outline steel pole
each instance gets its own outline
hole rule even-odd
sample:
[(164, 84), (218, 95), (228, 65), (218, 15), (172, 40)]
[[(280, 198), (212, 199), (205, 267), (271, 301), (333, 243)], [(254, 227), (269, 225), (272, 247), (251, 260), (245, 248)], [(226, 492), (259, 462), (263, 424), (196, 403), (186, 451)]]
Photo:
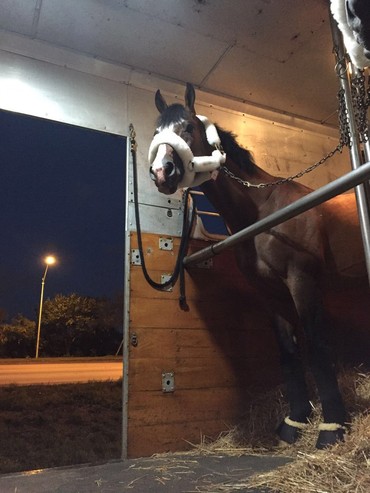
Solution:
[[(370, 153), (369, 130), (369, 125), (367, 121), (367, 128), (360, 131), (359, 134), (360, 141), (362, 142), (362, 146), (364, 155), (364, 162), (370, 161)], [(363, 88), (362, 88), (364, 95), (365, 100), (366, 98), (366, 89), (365, 76), (366, 70), (370, 70), (366, 68), (362, 70), (355, 68), (354, 73), (354, 77), (363, 77), (364, 81), (363, 82)], [(363, 101), (364, 106), (366, 106), (366, 101)], [(367, 117), (368, 108), (366, 108), (366, 115)]]
[(369, 127), (369, 123), (368, 122), (367, 132), (362, 136), (363, 138), (363, 145), (364, 151), (365, 161), (370, 161), (370, 144), (369, 135), (370, 131)]
[[(349, 73), (344, 44), (342, 35), (332, 15), (330, 14), (331, 27), (335, 53), (337, 60), (337, 66), (340, 70), (338, 74), (340, 85), (344, 92), (350, 136), (350, 154), (352, 169), (357, 169), (362, 166), (363, 160), (361, 155), (359, 133), (356, 124), (355, 115), (353, 106), (351, 86), (351, 78)], [(363, 243), (365, 259), (369, 281), (370, 283), (370, 221), (369, 206), (366, 194), (366, 190), (363, 183), (355, 188), (359, 219)]]
[(322, 203), (358, 185), (364, 181), (370, 178), (370, 161), (360, 167), (303, 197), (246, 228), (221, 241), (203, 249), (191, 255), (184, 258), (183, 262), (185, 266), (202, 262), (220, 253), (226, 249), (234, 246), (241, 242), (252, 238), (257, 235)]
[(368, 161), (370, 161), (370, 143), (368, 139), (364, 144), (364, 149), (365, 159)]

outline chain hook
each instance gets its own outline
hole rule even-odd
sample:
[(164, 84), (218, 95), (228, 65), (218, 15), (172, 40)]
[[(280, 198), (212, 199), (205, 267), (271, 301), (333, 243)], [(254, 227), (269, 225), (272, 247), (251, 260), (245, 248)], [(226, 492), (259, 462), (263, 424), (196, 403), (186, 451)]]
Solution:
[(130, 147), (131, 153), (135, 153), (137, 151), (136, 134), (134, 127), (132, 123), (130, 123), (129, 126), (130, 143)]

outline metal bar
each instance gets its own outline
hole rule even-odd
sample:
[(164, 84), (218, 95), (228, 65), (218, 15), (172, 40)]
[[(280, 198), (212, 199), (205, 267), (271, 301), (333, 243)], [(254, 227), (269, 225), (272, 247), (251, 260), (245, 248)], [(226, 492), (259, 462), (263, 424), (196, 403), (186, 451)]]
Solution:
[[(363, 153), (364, 153), (364, 157), (363, 161), (370, 161), (370, 155), (369, 128), (368, 124), (366, 130), (361, 128), (359, 132), (359, 138), (362, 143)], [(370, 68), (365, 67), (365, 68), (361, 70), (356, 67), (353, 75), (357, 77), (364, 77), (363, 87), (363, 91), (365, 95), (366, 100), (366, 92), (367, 88), (365, 80), (366, 80), (366, 72), (370, 70)], [(366, 101), (363, 101), (364, 106), (366, 106)], [(368, 109), (365, 110), (368, 112)]]
[(198, 263), (204, 261), (241, 242), (249, 239), (277, 225), (302, 213), (358, 185), (364, 181), (370, 178), (370, 161), (360, 167), (348, 173), (343, 176), (303, 197), (246, 228), (223, 240), (184, 258), (183, 262), (185, 266)]
[(368, 139), (364, 144), (364, 152), (366, 161), (370, 161), (370, 143)]
[(220, 214), (216, 212), (206, 211), (200, 210), (198, 210), (196, 211), (198, 215), (204, 215), (216, 217), (220, 217)]
[(125, 257), (124, 266), (124, 277), (123, 281), (124, 289), (123, 316), (123, 358), (122, 362), (123, 366), (122, 395), (122, 416), (121, 459), (127, 459), (128, 453), (128, 411), (129, 389), (129, 364), (130, 348), (129, 344), (130, 320), (130, 267), (131, 241), (130, 218), (130, 208), (132, 205), (130, 199), (132, 192), (132, 168), (130, 158), (130, 151), (131, 143), (129, 138), (127, 138), (126, 145), (125, 166), (126, 166), (125, 213), (125, 237), (124, 253)]
[[(361, 155), (360, 146), (359, 132), (357, 128), (356, 123), (353, 105), (351, 87), (351, 79), (348, 68), (346, 58), (346, 53), (342, 35), (336, 22), (330, 13), (331, 27), (335, 53), (337, 58), (337, 65), (343, 69), (339, 75), (339, 79), (341, 87), (344, 91), (351, 141), (350, 148), (350, 153), (352, 169), (357, 169), (362, 166), (363, 160)], [(369, 204), (367, 200), (365, 185), (363, 183), (355, 189), (359, 219), (364, 249), (365, 259), (369, 281), (370, 283), (370, 221)]]

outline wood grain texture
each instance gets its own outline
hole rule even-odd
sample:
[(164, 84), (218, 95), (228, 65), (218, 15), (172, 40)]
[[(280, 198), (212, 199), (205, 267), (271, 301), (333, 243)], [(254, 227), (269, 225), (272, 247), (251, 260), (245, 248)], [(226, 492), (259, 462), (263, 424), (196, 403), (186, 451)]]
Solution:
[[(183, 450), (189, 447), (187, 441), (199, 442), (202, 433), (209, 435), (217, 435), (241, 417), (251, 395), (277, 383), (280, 379), (277, 350), (269, 319), (262, 306), (258, 303), (256, 294), (239, 272), (232, 252), (227, 252), (213, 259), (213, 266), (209, 269), (193, 267), (186, 274), (186, 291), (189, 311), (181, 310), (178, 302), (179, 292), (177, 284), (171, 293), (156, 291), (146, 283), (140, 266), (132, 265), (130, 275), (130, 335), (135, 334), (137, 345), (129, 347), (128, 453), (130, 457), (144, 456), (157, 452)], [(159, 235), (145, 234), (143, 238), (146, 266), (152, 278), (159, 282), (161, 274), (172, 272), (179, 243), (179, 238), (173, 238), (174, 251), (159, 250)], [(174, 372), (175, 391), (171, 393), (162, 393), (162, 372)], [(191, 241), (190, 252), (206, 246), (205, 242)], [(136, 248), (136, 236), (132, 234), (132, 247)]]

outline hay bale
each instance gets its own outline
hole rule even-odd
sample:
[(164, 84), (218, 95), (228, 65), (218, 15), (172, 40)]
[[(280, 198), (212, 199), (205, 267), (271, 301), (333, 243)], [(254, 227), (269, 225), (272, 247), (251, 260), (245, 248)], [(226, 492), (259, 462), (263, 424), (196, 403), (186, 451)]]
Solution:
[[(370, 374), (358, 370), (343, 370), (339, 376), (339, 382), (345, 403), (351, 418), (351, 427), (345, 441), (323, 451), (318, 451), (315, 447), (318, 431), (318, 424), (321, 420), (321, 407), (313, 401), (313, 416), (301, 438), (296, 444), (280, 447), (275, 438), (274, 431), (277, 425), (286, 413), (286, 406), (283, 400), (281, 388), (260, 397), (251, 404), (242, 423), (220, 435), (216, 441), (211, 441), (204, 437), (201, 444), (197, 449), (198, 453), (225, 455), (241, 455), (245, 454), (262, 455), (281, 455), (293, 457), (294, 461), (271, 472), (247, 478), (243, 485), (244, 489), (260, 487), (267, 488), (270, 492), (292, 493), (368, 493), (370, 489), (370, 398)], [(231, 491), (237, 491), (240, 483), (229, 486)]]
[(253, 455), (271, 455), (271, 452), (279, 445), (277, 439), (275, 432), (276, 428), (288, 411), (288, 408), (283, 395), (281, 387), (257, 396), (250, 399), (244, 415), (236, 426), (230, 427), (219, 435), (216, 440), (210, 438), (206, 436), (201, 436), (201, 444), (193, 445), (198, 453), (205, 454), (220, 454), (240, 456), (244, 454)]
[(347, 437), (344, 443), (339, 443), (325, 451), (317, 451), (313, 453), (299, 452), (295, 461), (268, 473), (255, 475), (250, 480), (248, 488), (262, 487), (267, 488), (272, 492), (301, 493), (368, 493), (370, 489), (370, 415), (361, 415), (354, 420), (351, 433)]

